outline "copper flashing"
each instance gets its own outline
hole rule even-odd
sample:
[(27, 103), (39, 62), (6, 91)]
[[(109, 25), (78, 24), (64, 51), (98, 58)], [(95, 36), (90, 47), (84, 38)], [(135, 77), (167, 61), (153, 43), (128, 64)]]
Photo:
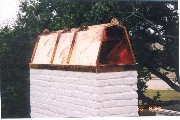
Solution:
[(137, 70), (137, 64), (127, 65), (105, 65), (95, 66), (91, 66), (85, 65), (87, 66), (81, 65), (64, 65), (48, 64), (31, 64), (30, 62), (29, 67), (32, 69), (43, 69), (56, 70), (71, 71), (87, 72), (98, 73), (114, 72), (128, 71), (130, 70), (132, 71)]
[(75, 31), (73, 39), (71, 45), (70, 50), (68, 55), (67, 62), (65, 63), (69, 64), (71, 57), (73, 49), (75, 42), (78, 31)]
[(62, 33), (59, 33), (57, 38), (53, 52), (50, 63), (51, 65), (53, 63), (55, 54), (56, 54), (57, 47), (59, 42), (60, 37)]

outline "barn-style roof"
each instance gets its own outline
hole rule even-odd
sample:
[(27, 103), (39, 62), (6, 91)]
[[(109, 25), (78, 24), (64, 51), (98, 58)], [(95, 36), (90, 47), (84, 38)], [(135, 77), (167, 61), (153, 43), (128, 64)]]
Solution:
[(129, 39), (127, 32), (125, 27), (123, 26), (112, 25), (111, 23), (106, 23), (108, 24), (104, 24), (89, 26), (85, 29), (74, 28), (67, 31), (60, 30), (58, 31), (52, 32), (45, 34), (39, 35), (39, 38), (36, 43), (35, 46), (31, 61), (31, 64), (44, 64), (65, 65), (80, 65), (97, 66), (107, 64), (114, 64), (118, 65), (129, 64), (135, 64), (136, 62), (134, 56)]

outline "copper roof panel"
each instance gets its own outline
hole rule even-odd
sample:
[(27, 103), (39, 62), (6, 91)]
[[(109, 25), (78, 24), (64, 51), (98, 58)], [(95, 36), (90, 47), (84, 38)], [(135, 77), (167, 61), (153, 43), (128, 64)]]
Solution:
[(58, 34), (59, 33), (52, 33), (48, 35), (41, 35), (38, 43), (38, 47), (37, 47), (35, 55), (33, 60), (32, 63), (37, 64), (50, 64), (50, 63), (54, 49), (56, 42)]
[(96, 62), (97, 60), (98, 54), (103, 36), (104, 27), (98, 26), (94, 27), (93, 27), (86, 31), (81, 31), (77, 33), (77, 35), (73, 49), (69, 64), (72, 65), (89, 65), (96, 66)]
[(70, 32), (72, 33), (64, 33), (60, 35), (59, 42), (57, 47), (56, 52), (53, 63), (51, 64), (58, 64), (65, 65), (67, 64), (67, 60), (68, 56), (72, 41), (74, 36), (74, 32)]

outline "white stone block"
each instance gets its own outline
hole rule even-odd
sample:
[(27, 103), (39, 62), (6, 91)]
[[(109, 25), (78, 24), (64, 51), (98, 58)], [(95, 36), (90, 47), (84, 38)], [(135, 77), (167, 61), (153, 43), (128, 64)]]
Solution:
[(36, 74), (29, 77), (36, 80), (50, 81), (50, 76), (48, 75)]
[(135, 117), (139, 116), (138, 112), (134, 112), (136, 113), (126, 114), (124, 114), (124, 116), (131, 117)]
[(110, 94), (101, 94), (101, 98), (100, 96), (98, 100), (100, 102), (104, 101), (115, 100), (122, 100), (123, 98), (121, 96), (122, 93), (111, 93), (113, 94), (108, 93)]
[(47, 110), (45, 110), (32, 106), (31, 107), (31, 113), (36, 113), (41, 115), (46, 116), (46, 114)]
[(57, 82), (61, 81), (64, 77), (54, 76), (50, 76), (49, 80), (50, 78), (50, 82)]
[(86, 114), (92, 115), (96, 115), (98, 111), (98, 110), (83, 106), (77, 105), (72, 103), (62, 102), (61, 100), (61, 106), (59, 108), (59, 112), (60, 110), (61, 114), (63, 114), (62, 111), (63, 113), (65, 108), (66, 109), (72, 111), (77, 111), (82, 112)]
[(83, 76), (83, 72), (75, 72), (69, 71), (68, 75), (66, 77), (81, 78)]
[(111, 79), (115, 79), (127, 77), (132, 77), (136, 76), (137, 78), (137, 72), (135, 71), (124, 71), (122, 72), (116, 72), (102, 73), (98, 73), (98, 77), (96, 78), (99, 80)]
[(46, 87), (39, 86), (35, 85), (31, 85), (30, 87), (30, 91), (31, 89), (32, 93), (37, 92), (44, 93), (46, 91)]
[(41, 69), (30, 69), (30, 74), (39, 74), (40, 70)]
[[(48, 109), (52, 112), (60, 114), (58, 113), (61, 113), (57, 110), (60, 108), (54, 106), (50, 106), (50, 109)], [(52, 102), (53, 102), (53, 101), (52, 100)]]
[(79, 98), (71, 97), (61, 96), (57, 96), (58, 100), (69, 103), (76, 105), (85, 106), (86, 107), (93, 108), (97, 108), (98, 104), (96, 101), (88, 100), (84, 100)]
[(136, 77), (136, 79), (138, 75), (137, 71), (131, 71), (133, 72), (129, 72), (131, 73), (127, 76), (132, 77)]
[(52, 83), (48, 83), (51, 84), (52, 88), (59, 89), (63, 87), (65, 86), (63, 86), (57, 82), (50, 82)]
[(31, 118), (42, 118), (49, 117), (44, 115), (45, 114), (32, 113), (31, 114)]
[(107, 79), (105, 80), (97, 81), (95, 85), (94, 83), (94, 86), (99, 87), (110, 86), (123, 85), (122, 81), (119, 79)]
[(47, 99), (49, 94), (55, 94), (58, 93), (58, 90), (52, 87), (47, 87), (44, 91), (45, 94), (48, 94), (46, 97)]
[(98, 82), (99, 81), (94, 80), (90, 80), (82, 78), (67, 77), (66, 77), (63, 78), (57, 82), (62, 83), (64, 83), (78, 85), (92, 86), (97, 86)]
[(99, 89), (100, 94), (110, 94), (115, 93), (113, 94), (118, 93), (119, 93), (131, 91), (131, 87), (129, 86), (123, 85), (119, 85), (117, 86), (106, 86)]
[(55, 94), (49, 94), (48, 97), (48, 99), (53, 100), (55, 100), (56, 96)]
[(31, 113), (31, 117), (36, 117), (40, 116), (47, 117), (80, 117), (111, 116), (138, 116), (137, 108), (138, 104), (138, 96), (136, 91), (137, 89), (137, 71), (112, 72), (108, 73), (100, 73), (78, 72), (69, 71), (51, 70), (43, 70), (31, 69), (30, 72), (30, 95)]
[(132, 85), (137, 84), (137, 78), (135, 77), (128, 77), (120, 79), (122, 82), (122, 84), (127, 85)]
[(138, 84), (135, 84), (131, 86), (132, 90), (133, 91), (137, 91), (138, 90), (137, 85)]
[(36, 85), (37, 84), (37, 80), (36, 79), (32, 79), (31, 77), (30, 85)]
[(61, 70), (49, 70), (51, 71), (47, 71), (51, 73), (51, 76), (63, 77), (67, 75), (67, 72), (65, 72)]
[(41, 80), (37, 80), (36, 86), (37, 85), (38, 86), (47, 87), (51, 87), (51, 86), (50, 82), (45, 81)]
[(66, 116), (63, 114), (58, 113), (58, 118), (67, 118), (69, 116)]
[(96, 73), (82, 72), (82, 74), (81, 78), (83, 78), (89, 80), (93, 80), (97, 79), (97, 74)]
[(137, 102), (139, 101), (137, 99), (133, 99), (131, 100), (116, 100), (104, 101), (100, 102), (100, 108), (112, 108), (119, 107), (134, 106), (138, 104)]
[(48, 116), (51, 118), (57, 118), (58, 117), (58, 113), (49, 111), (47, 111), (46, 114)]
[(35, 97), (33, 98), (34, 102), (45, 104), (48, 104), (49, 103), (49, 99), (40, 97)]
[(125, 100), (136, 99), (138, 99), (138, 95), (136, 91), (133, 91), (129, 92), (125, 92), (120, 95), (120, 99), (121, 98)]
[(31, 91), (30, 95), (33, 97), (37, 97), (35, 96), (40, 97), (41, 93), (37, 91)]
[(50, 106), (49, 108), (49, 105), (38, 102), (35, 102), (33, 106), (39, 108), (43, 110), (49, 110)]
[(128, 114), (134, 113), (134, 111), (137, 111), (137, 106), (128, 106), (124, 107), (120, 107), (106, 108), (99, 109), (99, 116), (104, 116), (119, 115), (123, 115), (121, 116)]
[(54, 71), (55, 70), (46, 70), (40, 69), (39, 74), (44, 75), (51, 76)]

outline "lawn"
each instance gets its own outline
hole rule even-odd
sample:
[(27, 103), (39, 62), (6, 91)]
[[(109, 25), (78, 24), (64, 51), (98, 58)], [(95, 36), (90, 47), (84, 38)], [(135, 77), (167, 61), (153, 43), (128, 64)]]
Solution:
[[(153, 96), (155, 96), (157, 91), (159, 91), (160, 95), (161, 95), (159, 99), (158, 100), (166, 101), (175, 100), (179, 100), (180, 102), (180, 93), (177, 92), (173, 90), (146, 90), (145, 96), (146, 95), (148, 97), (153, 98)], [(175, 104), (177, 105), (163, 106), (159, 106), (163, 109), (167, 109), (170, 110), (179, 111), (180, 113), (180, 104)], [(140, 112), (140, 116), (153, 116), (156, 114), (154, 113), (153, 113), (147, 109), (142, 109), (144, 110)], [(141, 100), (139, 100), (139, 104), (141, 105)]]
[(158, 100), (166, 101), (173, 100), (180, 100), (180, 93), (177, 92), (173, 90), (146, 90), (145, 96), (146, 95), (148, 97), (153, 98), (153, 96), (155, 96), (157, 91), (159, 91), (160, 95), (161, 95), (159, 99)]

